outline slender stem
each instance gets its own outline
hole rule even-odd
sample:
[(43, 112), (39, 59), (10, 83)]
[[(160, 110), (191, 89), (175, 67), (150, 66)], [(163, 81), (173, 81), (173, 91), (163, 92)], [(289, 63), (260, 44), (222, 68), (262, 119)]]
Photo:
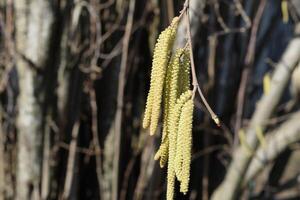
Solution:
[(185, 11), (186, 15), (187, 30), (188, 36), (188, 43), (190, 47), (190, 55), (191, 65), (192, 77), (193, 83), (192, 81), (193, 87), (198, 87), (198, 83), (196, 75), (194, 59), (193, 51), (192, 46), (191, 36), (190, 23), (188, 10)]
[(191, 67), (192, 77), (193, 93), (193, 97), (192, 95), (193, 99), (197, 90), (200, 96), (200, 97), (211, 116), (211, 117), (218, 126), (220, 126), (220, 121), (216, 114), (213, 111), (206, 100), (200, 87), (197, 79), (195, 67), (192, 42), (191, 36), (191, 32), (189, 14), (189, 0), (186, 0), (184, 5), (183, 12), (185, 12), (186, 18), (187, 33), (188, 43), (190, 47), (190, 53)]
[(112, 192), (112, 200), (119, 200), (119, 196), (120, 164), (120, 159), (121, 153), (120, 149), (121, 145), (122, 125), (123, 106), (124, 100), (124, 92), (126, 81), (126, 73), (128, 56), (129, 46), (133, 25), (134, 19), (135, 6), (136, 0), (130, 0), (127, 21), (124, 34), (123, 41), (122, 54), (120, 67), (119, 78), (117, 98), (117, 110), (115, 115), (115, 119), (114, 123), (115, 127), (114, 138), (114, 148), (113, 169)]
[(238, 142), (238, 139), (237, 134), (240, 129), (242, 126), (243, 116), (245, 97), (246, 90), (249, 80), (249, 76), (251, 73), (251, 67), (255, 58), (255, 53), (257, 34), (258, 28), (260, 24), (261, 19), (265, 9), (266, 4), (267, 0), (262, 0), (264, 1), (260, 1), (259, 7), (254, 19), (252, 28), (246, 56), (245, 57), (245, 61), (244, 65), (245, 67), (242, 73), (242, 76), (240, 86), (238, 91), (237, 108), (236, 114), (235, 131), (235, 141), (234, 146), (237, 146)]
[(180, 14), (178, 18), (179, 18), (179, 21), (182, 17), (186, 12), (188, 8), (189, 4), (189, 0), (186, 0), (182, 9), (180, 12)]

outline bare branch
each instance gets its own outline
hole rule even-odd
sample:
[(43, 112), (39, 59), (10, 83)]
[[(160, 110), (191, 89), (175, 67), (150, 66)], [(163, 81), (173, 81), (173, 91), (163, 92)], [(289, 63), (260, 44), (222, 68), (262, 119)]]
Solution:
[(113, 170), (112, 195), (112, 199), (115, 200), (119, 199), (118, 195), (119, 191), (119, 167), (121, 136), (122, 131), (121, 129), (122, 123), (123, 105), (124, 93), (126, 74), (127, 61), (128, 57), (129, 43), (132, 30), (134, 13), (135, 5), (136, 0), (130, 0), (128, 15), (123, 42), (122, 56), (120, 69), (119, 76), (118, 90), (117, 101), (117, 109), (114, 124), (115, 122), (114, 139), (114, 149)]
[(300, 125), (299, 121), (300, 117), (300, 110), (294, 114), (285, 122), (278, 128), (270, 133), (266, 139), (267, 143), (266, 148), (260, 146), (257, 151), (249, 167), (245, 176), (244, 184), (245, 184), (252, 179), (264, 168), (266, 164), (272, 161), (284, 150), (290, 145), (300, 140)]
[(74, 125), (72, 131), (72, 138), (70, 144), (68, 159), (66, 176), (65, 181), (64, 188), (62, 196), (63, 199), (69, 199), (72, 183), (74, 172), (75, 161), (76, 155), (77, 140), (79, 131), (79, 123), (77, 120)]
[[(249, 127), (246, 129), (247, 143), (251, 149), (255, 150), (257, 146), (258, 141), (255, 131), (256, 127), (260, 127), (264, 132), (265, 126), (264, 122), (271, 117), (279, 102), (283, 93), (286, 88), (292, 72), (296, 65), (299, 60), (300, 43), (300, 39), (296, 37), (291, 40), (279, 63), (277, 65), (272, 78), (271, 85), (271, 91), (263, 96), (258, 104), (256, 109), (251, 120)], [(237, 195), (239, 190), (248, 166), (252, 158), (252, 155), (248, 154), (244, 150), (241, 146), (235, 150), (231, 164), (227, 172), (225, 179), (219, 188), (215, 192), (212, 197), (213, 200), (223, 199), (224, 200), (234, 199), (235, 195)], [(296, 27), (295, 34), (299, 33), (300, 29), (299, 23)]]

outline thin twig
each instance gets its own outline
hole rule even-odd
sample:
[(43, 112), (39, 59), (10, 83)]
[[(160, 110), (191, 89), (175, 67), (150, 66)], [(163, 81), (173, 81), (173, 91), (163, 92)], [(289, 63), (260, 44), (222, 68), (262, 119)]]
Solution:
[(62, 196), (62, 199), (67, 199), (69, 198), (71, 189), (74, 172), (75, 161), (76, 155), (77, 139), (79, 131), (79, 121), (76, 121), (73, 127), (72, 132), (72, 138), (70, 143), (69, 154), (68, 159), (66, 176), (65, 181), (64, 188)]
[(234, 145), (235, 147), (238, 143), (238, 138), (237, 134), (241, 127), (243, 114), (243, 110), (245, 98), (246, 89), (250, 73), (250, 68), (254, 60), (256, 43), (256, 37), (261, 18), (266, 4), (266, 0), (262, 0), (260, 3), (259, 8), (257, 12), (254, 20), (249, 43), (247, 54), (245, 60), (245, 69), (243, 70), (240, 87), (238, 93), (237, 112), (236, 116), (235, 131)]
[[(236, 8), (238, 13), (239, 13), (245, 23), (245, 26), (234, 28), (227, 27), (229, 29), (223, 28), (224, 30), (215, 33), (211, 36), (220, 36), (228, 34), (238, 33), (242, 33), (247, 32), (245, 31), (251, 27), (251, 21), (249, 17), (244, 10), (242, 5), (239, 0), (234, 0), (234, 4)], [(220, 24), (220, 19), (217, 19)], [(216, 13), (217, 15), (219, 14), (217, 13)], [(218, 16), (217, 18), (219, 18)]]
[(123, 180), (122, 184), (122, 188), (120, 196), (120, 200), (126, 200), (126, 199), (128, 188), (130, 177), (130, 176), (132, 172), (137, 159), (138, 154), (141, 154), (139, 153), (137, 154), (135, 154), (132, 156), (127, 166), (125, 171)]
[(230, 29), (229, 28), (226, 24), (224, 20), (221, 15), (220, 10), (220, 6), (218, 2), (218, 0), (215, 0), (214, 3), (214, 8), (217, 18), (217, 20), (220, 25), (223, 29), (224, 32), (229, 32)]
[[(76, 153), (79, 153), (84, 154), (88, 156), (99, 156), (101, 155), (101, 151), (100, 153), (96, 153), (93, 149), (81, 147), (78, 147), (77, 145), (76, 149)], [(59, 142), (56, 144), (56, 148), (61, 148), (68, 151), (70, 150), (70, 145), (64, 142)], [(52, 154), (54, 154), (53, 152), (52, 150)], [(54, 150), (56, 150), (55, 148)]]
[(103, 186), (102, 182), (103, 178), (102, 171), (102, 162), (100, 152), (101, 152), (101, 148), (99, 143), (98, 128), (98, 116), (97, 118), (98, 109), (96, 101), (96, 97), (95, 90), (92, 85), (92, 83), (91, 82), (90, 87), (91, 87), (89, 91), (90, 101), (91, 110), (92, 114), (92, 125), (93, 143), (95, 150), (96, 170), (99, 187), (99, 193), (100, 199), (104, 199), (103, 196), (104, 192), (103, 191)]
[(227, 145), (212, 145), (214, 146), (209, 146), (206, 148), (202, 150), (195, 153), (192, 158), (192, 162), (199, 158), (199, 157), (203, 156), (207, 154), (213, 153), (214, 151), (221, 150), (229, 152), (229, 146)]
[(115, 117), (114, 143), (114, 147), (115, 153), (114, 151), (113, 168), (113, 172), (112, 195), (112, 200), (116, 200), (120, 197), (118, 197), (119, 189), (119, 163), (120, 155), (121, 135), (122, 131), (121, 128), (122, 124), (123, 106), (124, 93), (126, 74), (127, 63), (128, 55), (129, 43), (133, 25), (135, 6), (135, 0), (131, 0), (129, 4), (129, 8), (126, 26), (123, 42), (122, 54), (120, 70), (119, 75), (118, 91), (117, 98), (117, 109)]
[(221, 124), (219, 119), (212, 109), (211, 108), (205, 98), (199, 85), (196, 74), (194, 59), (192, 41), (191, 36), (191, 32), (189, 14), (188, 10), (189, 4), (189, 0), (186, 0), (184, 7), (184, 11), (186, 15), (186, 19), (187, 33), (188, 42), (190, 47), (190, 55), (191, 65), (192, 77), (193, 93), (193, 97), (194, 99), (195, 95), (197, 89), (200, 96), (200, 97), (209, 113), (210, 113), (211, 117), (218, 126)]

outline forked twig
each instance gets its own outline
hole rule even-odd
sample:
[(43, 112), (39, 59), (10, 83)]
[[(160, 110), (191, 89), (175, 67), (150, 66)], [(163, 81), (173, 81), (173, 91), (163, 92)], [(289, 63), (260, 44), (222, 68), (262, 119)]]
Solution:
[(185, 16), (186, 20), (187, 32), (188, 43), (190, 47), (190, 52), (191, 68), (192, 76), (193, 94), (193, 100), (194, 98), (197, 90), (200, 96), (200, 97), (209, 113), (210, 113), (211, 117), (218, 126), (222, 125), (221, 124), (220, 121), (218, 117), (211, 108), (203, 94), (203, 93), (199, 85), (196, 74), (194, 59), (193, 51), (192, 46), (191, 32), (189, 14), (189, 0), (186, 0), (184, 6), (183, 10), (180, 16), (180, 18), (182, 14), (185, 13), (186, 17)]

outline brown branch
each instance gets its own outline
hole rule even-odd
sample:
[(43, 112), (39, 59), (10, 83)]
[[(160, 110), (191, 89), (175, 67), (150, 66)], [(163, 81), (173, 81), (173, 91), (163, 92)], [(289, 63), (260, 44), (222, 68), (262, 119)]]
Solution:
[(249, 167), (245, 176), (244, 185), (254, 178), (265, 166), (267, 164), (275, 159), (281, 152), (287, 148), (292, 144), (298, 142), (300, 139), (300, 125), (299, 121), (300, 117), (300, 110), (294, 114), (285, 122), (281, 126), (270, 133), (266, 139), (267, 144), (265, 148), (259, 147)]
[(216, 114), (215, 114), (206, 100), (199, 85), (196, 74), (194, 59), (193, 51), (192, 40), (191, 29), (190, 24), (189, 9), (188, 11), (189, 5), (189, 0), (186, 0), (183, 11), (184, 12), (186, 16), (185, 15), (187, 29), (187, 33), (188, 43), (190, 47), (190, 54), (191, 66), (192, 76), (193, 94), (193, 100), (196, 92), (197, 90), (200, 96), (200, 97), (209, 113), (210, 113), (211, 117), (218, 126), (220, 126), (220, 121)]
[(75, 160), (76, 156), (77, 138), (78, 136), (80, 123), (77, 120), (74, 125), (72, 131), (72, 138), (70, 144), (68, 159), (67, 166), (66, 176), (65, 180), (63, 193), (62, 195), (62, 199), (66, 199), (65, 200), (69, 198), (71, 189), (74, 172)]
[(251, 72), (251, 68), (250, 68), (254, 60), (256, 43), (256, 38), (258, 29), (264, 9), (266, 4), (266, 0), (261, 0), (263, 1), (260, 1), (259, 7), (254, 20), (249, 43), (244, 65), (245, 67), (242, 73), (241, 81), (240, 86), (238, 92), (237, 111), (236, 113), (235, 134), (235, 139), (234, 137), (235, 145), (239, 144), (238, 143), (238, 131), (240, 130), (242, 122), (243, 112), (244, 103), (245, 99), (245, 95), (248, 82), (249, 76)]
[(126, 200), (127, 191), (128, 189), (128, 185), (130, 177), (132, 171), (138, 155), (139, 153), (138, 154), (134, 154), (131, 158), (127, 166), (125, 171), (123, 180), (122, 184), (122, 188), (120, 196), (120, 200)]
[[(246, 130), (247, 143), (252, 150), (256, 149), (258, 142), (256, 134), (256, 128), (260, 127), (264, 132), (265, 128), (264, 122), (271, 117), (279, 102), (283, 93), (286, 88), (291, 76), (292, 72), (299, 60), (300, 43), (300, 39), (296, 37), (297, 38), (292, 39), (289, 44), (275, 70), (271, 82), (271, 89), (268, 94), (264, 94), (259, 103), (254, 113), (249, 126)], [(244, 148), (241, 146), (235, 150), (231, 164), (228, 170), (225, 178), (223, 182), (219, 188), (215, 191), (212, 197), (212, 200), (217, 200), (221, 199), (228, 200), (235, 198), (239, 191), (245, 174), (252, 157), (253, 156), (244, 151)], [(300, 24), (298, 24), (295, 29), (295, 33), (298, 34), (300, 31)]]
[[(211, 36), (217, 37), (215, 36), (220, 36), (228, 34), (237, 33), (242, 33), (247, 32), (245, 31), (251, 27), (251, 21), (250, 19), (243, 8), (243, 7), (239, 0), (234, 0), (234, 4), (237, 10), (237, 11), (241, 16), (245, 23), (245, 26), (234, 28), (229, 28), (231, 27), (225, 28), (226, 24), (220, 25), (222, 26), (224, 30), (215, 33)], [(221, 23), (222, 23), (219, 18), (218, 16), (217, 18), (218, 22)], [(216, 13), (217, 15), (219, 14), (217, 13)], [(222, 21), (222, 18), (221, 19)]]
[(96, 101), (96, 97), (95, 90), (92, 85), (92, 81), (90, 84), (89, 94), (90, 98), (90, 103), (92, 114), (92, 126), (93, 144), (95, 150), (96, 170), (99, 188), (99, 193), (100, 199), (104, 199), (103, 196), (104, 192), (103, 191), (103, 186), (102, 182), (103, 178), (102, 171), (102, 161), (100, 151), (101, 153), (101, 148), (99, 143), (98, 128), (98, 119), (97, 115), (98, 113), (98, 109)]
[(122, 132), (121, 128), (122, 124), (123, 106), (124, 92), (125, 85), (126, 73), (128, 54), (129, 43), (132, 30), (134, 13), (135, 9), (135, 4), (136, 0), (130, 0), (127, 20), (124, 37), (123, 41), (122, 54), (120, 70), (119, 74), (119, 78), (117, 98), (117, 109), (114, 122), (115, 123), (114, 138), (114, 155), (113, 164), (112, 195), (112, 199), (114, 200), (118, 200), (119, 186), (119, 164), (120, 154), (121, 136)]
[(222, 16), (221, 15), (220, 10), (220, 6), (217, 0), (214, 0), (214, 8), (217, 18), (217, 20), (221, 27), (223, 28), (224, 32), (228, 32), (230, 30), (228, 26), (226, 24)]
[[(76, 153), (79, 153), (84, 154), (88, 156), (99, 156), (101, 155), (101, 151), (100, 153), (96, 153), (93, 149), (80, 147), (77, 147), (76, 149)], [(56, 148), (58, 147), (64, 149), (68, 151), (70, 150), (70, 145), (66, 143), (62, 142), (60, 142), (56, 144), (56, 146), (57, 147), (53, 149), (57, 151), (57, 149)]]

